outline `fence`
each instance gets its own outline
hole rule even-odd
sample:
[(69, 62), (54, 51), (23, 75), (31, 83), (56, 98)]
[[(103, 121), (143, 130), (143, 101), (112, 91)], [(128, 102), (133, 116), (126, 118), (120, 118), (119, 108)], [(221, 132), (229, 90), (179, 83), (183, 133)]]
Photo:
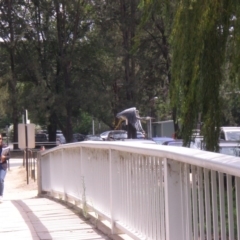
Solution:
[(97, 219), (109, 221), (113, 234), (123, 232), (135, 239), (149, 239), (158, 240), (162, 239), (173, 240), (204, 239), (240, 239), (240, 210), (239, 206), (240, 188), (240, 163), (239, 158), (190, 148), (165, 146), (154, 144), (146, 144), (138, 142), (80, 142), (82, 143), (66, 144), (39, 154), (39, 192), (45, 191), (51, 195), (73, 203), (82, 208), (84, 213), (94, 215)]

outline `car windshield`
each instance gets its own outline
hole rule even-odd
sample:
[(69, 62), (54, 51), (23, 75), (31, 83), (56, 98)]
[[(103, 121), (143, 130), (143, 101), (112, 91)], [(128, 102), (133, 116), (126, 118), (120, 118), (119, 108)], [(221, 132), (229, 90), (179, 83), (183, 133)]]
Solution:
[(102, 136), (107, 136), (110, 131), (107, 131), (100, 134)]
[(240, 140), (240, 131), (231, 131), (233, 132), (230, 131), (228, 132), (226, 132), (226, 138), (229, 142), (229, 140), (232, 141)]

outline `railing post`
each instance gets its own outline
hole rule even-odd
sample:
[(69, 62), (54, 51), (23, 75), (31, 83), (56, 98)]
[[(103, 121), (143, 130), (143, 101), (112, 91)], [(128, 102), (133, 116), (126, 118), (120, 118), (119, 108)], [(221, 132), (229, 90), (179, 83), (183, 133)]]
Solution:
[(38, 196), (40, 196), (42, 192), (42, 176), (41, 163), (41, 159), (42, 161), (41, 156), (41, 152), (38, 152), (37, 155), (37, 178), (38, 192)]
[(181, 166), (180, 162), (174, 161), (169, 159), (165, 159), (164, 162), (164, 177), (165, 199), (165, 207), (166, 229), (166, 239), (171, 240), (185, 240), (184, 235), (184, 233), (182, 225), (183, 216), (182, 205), (182, 200), (181, 195), (182, 197), (181, 188), (181, 176), (180, 172), (181, 170)]
[(64, 152), (67, 150), (65, 148), (65, 151), (62, 149), (61, 150), (61, 160), (62, 170), (63, 184), (63, 188), (64, 194), (63, 192), (64, 197), (63, 197), (65, 201), (67, 200), (66, 197), (66, 184), (65, 184), (67, 180), (68, 179), (64, 179), (66, 178), (65, 174), (64, 161), (65, 160), (64, 157)]
[(109, 177), (110, 183), (110, 207), (111, 225), (111, 232), (113, 235), (121, 233), (120, 232), (120, 230), (116, 228), (116, 222), (117, 220), (115, 214), (115, 210), (117, 206), (116, 197), (116, 193), (117, 177), (117, 170), (116, 166), (117, 158), (117, 154), (115, 150), (109, 149), (109, 169), (110, 173)]

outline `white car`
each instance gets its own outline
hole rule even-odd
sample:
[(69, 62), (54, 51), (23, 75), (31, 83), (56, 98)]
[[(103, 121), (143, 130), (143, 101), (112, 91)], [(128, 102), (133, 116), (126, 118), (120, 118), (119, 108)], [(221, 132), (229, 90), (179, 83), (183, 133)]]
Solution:
[(123, 130), (109, 130), (111, 131), (102, 132), (104, 133), (100, 134), (100, 137), (103, 138), (101, 139), (106, 141), (121, 140), (126, 139), (128, 138), (127, 133), (127, 131)]
[(110, 130), (108, 131), (106, 131), (100, 134), (100, 137), (103, 139), (101, 140), (106, 140), (108, 136), (109, 132), (112, 132)]
[(240, 139), (240, 127), (221, 127), (220, 138), (221, 140), (230, 141), (239, 141)]
[(240, 143), (235, 141), (220, 141), (219, 144), (219, 153), (225, 154), (228, 155), (240, 157)]

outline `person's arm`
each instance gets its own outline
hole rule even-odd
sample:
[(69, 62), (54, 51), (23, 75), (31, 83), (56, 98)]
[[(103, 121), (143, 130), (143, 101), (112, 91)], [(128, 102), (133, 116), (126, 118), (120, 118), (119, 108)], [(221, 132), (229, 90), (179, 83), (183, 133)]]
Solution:
[[(1, 150), (5, 152), (3, 153), (1, 157), (1, 162), (3, 163), (7, 161), (5, 160), (9, 160), (10, 156), (10, 150), (7, 146), (4, 150), (4, 148)], [(5, 149), (7, 151), (4, 151)]]
[(9, 159), (10, 158), (4, 155), (2, 155), (1, 158), (1, 163), (7, 162), (5, 161)]

